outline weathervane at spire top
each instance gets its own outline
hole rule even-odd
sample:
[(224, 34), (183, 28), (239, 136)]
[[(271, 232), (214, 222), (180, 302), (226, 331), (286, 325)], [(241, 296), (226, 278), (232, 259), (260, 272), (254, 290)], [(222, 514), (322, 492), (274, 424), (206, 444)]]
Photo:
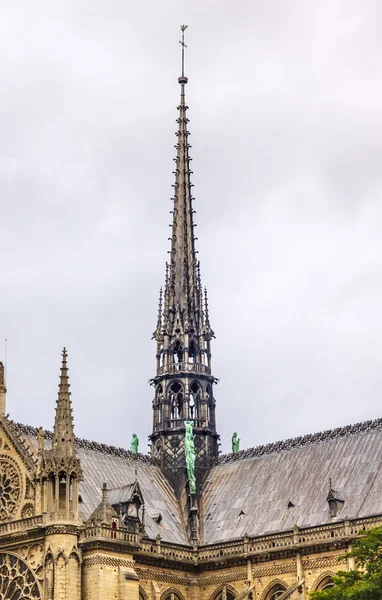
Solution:
[(183, 84), (187, 83), (188, 79), (184, 74), (184, 58), (185, 54), (184, 51), (187, 47), (184, 41), (185, 33), (185, 31), (188, 27), (188, 25), (181, 25), (180, 30), (181, 28), (182, 34), (182, 39), (178, 42), (181, 44), (182, 48), (182, 68), (181, 77), (178, 78), (178, 83)]

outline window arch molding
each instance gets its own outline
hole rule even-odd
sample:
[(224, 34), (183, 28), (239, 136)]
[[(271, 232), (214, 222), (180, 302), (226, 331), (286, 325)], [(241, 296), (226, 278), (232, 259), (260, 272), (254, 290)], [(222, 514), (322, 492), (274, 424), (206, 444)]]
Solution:
[(169, 587), (163, 592), (160, 598), (160, 600), (172, 600), (171, 596), (173, 593), (174, 597), (174, 600), (185, 600), (185, 598), (181, 593), (180, 591), (173, 587)]
[(282, 592), (287, 590), (288, 586), (288, 584), (283, 580), (279, 579), (275, 579), (267, 586), (263, 593), (261, 597), (261, 600), (274, 600), (273, 596), (279, 591)]
[(139, 600), (149, 600), (149, 598), (147, 594), (144, 589), (140, 586), (139, 587)]
[(319, 591), (327, 588), (328, 587), (332, 587), (333, 583), (333, 575), (335, 575), (336, 574), (331, 571), (326, 571), (319, 576), (314, 583), (311, 591)]
[(220, 600), (224, 589), (224, 587), (227, 593), (227, 600), (231, 600), (231, 598), (236, 598), (237, 595), (238, 597), (238, 592), (233, 586), (229, 585), (222, 585), (216, 590), (215, 590), (210, 598), (210, 600)]

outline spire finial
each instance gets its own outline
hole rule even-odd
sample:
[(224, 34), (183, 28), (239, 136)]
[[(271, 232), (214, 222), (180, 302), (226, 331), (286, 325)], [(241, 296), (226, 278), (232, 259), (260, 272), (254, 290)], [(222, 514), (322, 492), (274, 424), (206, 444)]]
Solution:
[(62, 456), (74, 456), (75, 453), (74, 444), (73, 419), (70, 395), (70, 388), (67, 363), (67, 351), (65, 346), (62, 351), (62, 360), (57, 403), (56, 408), (56, 415), (53, 436), (53, 449), (56, 454)]
[(178, 78), (179, 84), (183, 84), (187, 83), (188, 79), (184, 74), (184, 69), (185, 49), (187, 47), (184, 41), (185, 34), (185, 30), (189, 27), (188, 26), (183, 24), (180, 28), (182, 33), (182, 39), (178, 42), (182, 45), (181, 64), (182, 68), (181, 73), (181, 77)]
[(107, 496), (108, 491), (107, 484), (108, 483), (104, 482), (102, 488), (102, 500), (103, 504), (106, 504), (108, 499)]

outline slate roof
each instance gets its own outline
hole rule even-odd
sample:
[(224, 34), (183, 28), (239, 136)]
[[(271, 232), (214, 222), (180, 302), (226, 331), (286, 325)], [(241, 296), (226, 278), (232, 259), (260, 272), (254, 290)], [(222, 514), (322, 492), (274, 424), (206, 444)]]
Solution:
[[(245, 534), (256, 536), (289, 530), (296, 524), (300, 527), (315, 526), (340, 520), (382, 514), (382, 419), (356, 425), (247, 450), (235, 455), (221, 457), (217, 466), (212, 469), (205, 483), (203, 491), (203, 543), (211, 544), (241, 537)], [(327, 499), (330, 488), (330, 478), (334, 489), (344, 498), (344, 505), (336, 517), (330, 518)], [(288, 509), (289, 502), (294, 505)]]
[[(210, 472), (203, 486), (200, 510), (202, 544), (211, 544), (237, 539), (245, 535), (256, 536), (292, 530), (294, 526), (307, 527), (333, 522), (382, 514), (382, 418), (350, 426), (244, 450), (235, 455), (222, 456)], [(145, 502), (146, 514), (145, 528), (149, 537), (154, 539), (159, 533), (164, 541), (188, 544), (182, 519), (180, 506), (172, 489), (160, 470), (148, 455), (135, 455), (124, 449), (76, 438), (77, 453), (82, 465), (85, 481), (80, 484), (81, 508), (85, 520), (100, 503), (102, 483), (106, 482), (109, 488), (119, 488), (112, 492), (119, 501), (128, 496), (136, 478), (138, 482)], [(37, 448), (37, 429), (8, 421), (19, 436), (25, 437), (36, 454)], [(330, 479), (337, 498), (341, 497), (345, 503), (336, 517), (330, 517), (327, 499), (330, 488)], [(46, 432), (46, 447), (50, 446), (51, 432)], [(158, 524), (158, 514), (163, 516)]]
[[(80, 510), (85, 521), (91, 514), (101, 501), (102, 497), (101, 491), (103, 483), (107, 483), (108, 488), (117, 488), (132, 484), (137, 478), (145, 503), (145, 529), (149, 537), (153, 539), (159, 534), (164, 541), (183, 544), (188, 543), (182, 520), (180, 508), (174, 493), (159, 467), (155, 465), (148, 455), (134, 454), (124, 449), (76, 438), (76, 453), (81, 462), (85, 480), (79, 485), (79, 493), (82, 499)], [(25, 437), (33, 450), (37, 453), (37, 428), (14, 423), (12, 428)], [(45, 431), (46, 447), (50, 448), (51, 432)], [(157, 517), (159, 512), (163, 516), (159, 524), (153, 519)]]
[(115, 505), (126, 502), (131, 499), (132, 494), (135, 486), (135, 482), (129, 484), (115, 488), (110, 489), (108, 492), (108, 496), (110, 504)]

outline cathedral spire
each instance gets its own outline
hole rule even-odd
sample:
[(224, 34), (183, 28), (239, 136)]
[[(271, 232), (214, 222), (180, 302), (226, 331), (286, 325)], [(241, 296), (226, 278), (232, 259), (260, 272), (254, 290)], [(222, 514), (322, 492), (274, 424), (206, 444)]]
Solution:
[(210, 326), (202, 285), (200, 264), (196, 257), (194, 229), (195, 228), (191, 176), (192, 177), (187, 110), (185, 91), (188, 79), (185, 73), (185, 42), (184, 37), (187, 26), (183, 25), (181, 43), (181, 74), (178, 80), (180, 87), (180, 103), (178, 107), (176, 152), (173, 189), (174, 187), (170, 259), (166, 265), (165, 285), (161, 299), (154, 338), (157, 343), (156, 358), (157, 362), (156, 375), (150, 382), (156, 387), (153, 403), (153, 415), (152, 452), (179, 494), (186, 484), (184, 479), (185, 459), (184, 446), (186, 422), (192, 422), (195, 445), (198, 449), (195, 466), (196, 482), (197, 487), (218, 453), (213, 386), (216, 380), (211, 371), (211, 340), (214, 336)]
[(70, 388), (67, 363), (67, 351), (64, 346), (62, 353), (62, 361), (59, 385), (59, 389), (56, 407), (55, 421), (53, 435), (53, 444), (52, 448), (54, 455), (62, 457), (69, 457), (74, 456), (75, 452), (74, 445), (74, 433), (72, 409), (70, 395)]
[(175, 175), (173, 203), (173, 215), (169, 271), (164, 291), (165, 305), (164, 324), (171, 329), (167, 332), (172, 336), (176, 330), (185, 332), (190, 328), (199, 328), (203, 326), (200, 308), (202, 291), (199, 284), (196, 255), (194, 229), (195, 228), (192, 189), (190, 164), (192, 159), (189, 154), (190, 149), (187, 112), (188, 108), (185, 98), (185, 89), (188, 79), (185, 75), (184, 62), (185, 45), (184, 37), (187, 26), (181, 26), (182, 34), (182, 68), (181, 75), (178, 79), (180, 86), (180, 103), (178, 107), (179, 115), (177, 119), (178, 129), (176, 133), (177, 138), (174, 176)]

